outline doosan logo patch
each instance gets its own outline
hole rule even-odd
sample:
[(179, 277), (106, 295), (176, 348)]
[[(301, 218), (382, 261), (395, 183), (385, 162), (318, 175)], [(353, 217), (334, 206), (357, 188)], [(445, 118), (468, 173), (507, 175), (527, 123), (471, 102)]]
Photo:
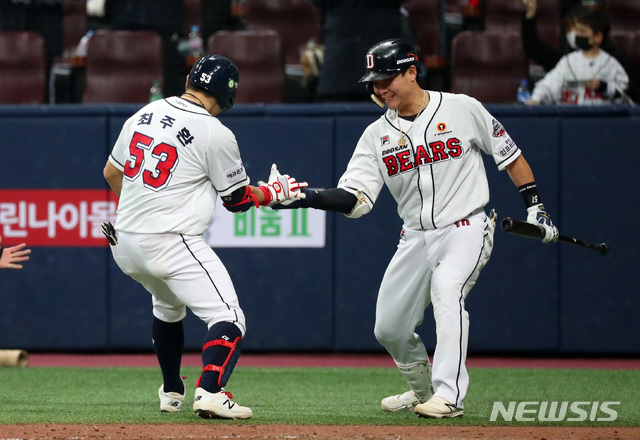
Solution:
[(367, 69), (373, 69), (374, 67), (374, 55), (370, 53), (366, 56)]
[(399, 59), (396, 61), (396, 65), (402, 65), (407, 63), (414, 62), (417, 58), (415, 54), (413, 53), (408, 53), (406, 56), (406, 57)]

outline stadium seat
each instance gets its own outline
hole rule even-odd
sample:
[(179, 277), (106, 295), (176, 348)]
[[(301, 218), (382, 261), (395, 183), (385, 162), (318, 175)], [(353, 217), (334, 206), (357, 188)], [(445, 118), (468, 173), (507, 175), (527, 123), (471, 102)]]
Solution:
[(321, 22), (320, 11), (310, 0), (246, 0), (245, 7), (245, 16), (246, 30), (274, 30), (280, 35), (286, 65), (301, 65), (301, 55), (307, 43), (311, 40), (318, 42), (321, 29)]
[(456, 35), (452, 41), (451, 64), (451, 92), (467, 94), (485, 103), (509, 103), (516, 102), (517, 89), (522, 79), (528, 77), (528, 63), (520, 42), (520, 33), (512, 31), (463, 31)]
[(5, 31), (0, 33), (0, 104), (43, 104), (45, 100), (45, 95), (47, 76), (46, 48), (44, 37), (39, 33), (27, 31)]
[(626, 52), (626, 54), (630, 59), (634, 66), (636, 66), (636, 69), (640, 70), (640, 31), (633, 32), (633, 38)]
[[(520, 32), (522, 16), (525, 10), (522, 0), (486, 0), (484, 14), (485, 30), (492, 31), (515, 31)], [(547, 43), (557, 47), (559, 46), (562, 27), (562, 23), (560, 3), (558, 0), (537, 0), (537, 8), (536, 17), (538, 32), (541, 39)]]
[(627, 32), (634, 33), (640, 30), (640, 1), (634, 0), (605, 0), (605, 11), (609, 17), (612, 31), (621, 32)]
[(442, 14), (440, 2), (436, 1), (431, 2), (422, 0), (409, 0), (402, 4), (407, 13), (412, 26), (415, 31), (417, 39), (417, 45), (426, 68), (435, 67), (444, 67), (446, 60), (442, 55), (441, 46), (441, 35), (443, 14)]
[(99, 30), (95, 32), (88, 45), (86, 63), (86, 85), (82, 100), (83, 103), (143, 103), (148, 102), (150, 88), (155, 80), (163, 80), (163, 44), (160, 35), (152, 31)]
[(244, 31), (219, 31), (211, 35), (207, 42), (207, 52), (211, 54), (219, 54), (232, 60), (237, 66), (239, 70), (239, 84), (235, 103), (283, 103), (285, 74), (284, 58), (281, 39), (278, 33), (272, 30), (246, 30)]

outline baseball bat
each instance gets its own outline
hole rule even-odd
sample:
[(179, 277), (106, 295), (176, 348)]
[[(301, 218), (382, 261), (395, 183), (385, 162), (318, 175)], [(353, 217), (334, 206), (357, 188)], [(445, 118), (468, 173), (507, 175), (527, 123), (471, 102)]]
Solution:
[[(501, 225), (502, 230), (508, 233), (534, 239), (542, 239), (545, 235), (543, 227), (538, 226), (516, 218), (507, 217), (502, 220)], [(587, 242), (560, 234), (557, 241), (596, 251), (603, 255), (607, 254), (609, 250), (609, 246), (605, 243), (596, 244)]]

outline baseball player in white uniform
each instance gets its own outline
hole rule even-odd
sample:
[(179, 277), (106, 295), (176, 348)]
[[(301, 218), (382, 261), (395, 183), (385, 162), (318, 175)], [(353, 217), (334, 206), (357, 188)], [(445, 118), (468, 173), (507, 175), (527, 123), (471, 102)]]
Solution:
[[(275, 205), (276, 209), (308, 207), (341, 212), (351, 218), (361, 217), (371, 210), (385, 183), (398, 204), (398, 212), (404, 223), (396, 252), (386, 271), (378, 294), (374, 332), (377, 339), (389, 352), (410, 389), (405, 393), (384, 398), (381, 403), (383, 410), (391, 412), (408, 409), (421, 416), (438, 418), (462, 416), (469, 379), (465, 365), (470, 317), (465, 309), (465, 299), (490, 256), (493, 245), (494, 222), (483, 211), (489, 200), (489, 190), (481, 153), (492, 155), (499, 170), (506, 170), (523, 195), (528, 211), (527, 221), (543, 226), (546, 242), (557, 240), (558, 233), (540, 202), (533, 174), (520, 150), (499, 122), (476, 100), (468, 96), (422, 90), (417, 81), (419, 61), (414, 48), (403, 40), (385, 40), (373, 46), (366, 56), (367, 72), (360, 81), (366, 84), (376, 102), (389, 108), (385, 114), (366, 128), (336, 188), (319, 191), (303, 188), (306, 199)], [(422, 322), (428, 304), (432, 304), (436, 325), (437, 341), (432, 367), (425, 347), (415, 330)]]
[(527, 104), (531, 105), (542, 104), (557, 104), (600, 105), (612, 102), (622, 102), (625, 98), (629, 83), (629, 76), (620, 63), (612, 56), (600, 48), (609, 30), (609, 25), (602, 13), (585, 8), (576, 13), (575, 20), (576, 44), (579, 49), (562, 57), (555, 67), (537, 82), (531, 97)]
[(163, 377), (163, 384), (159, 389), (161, 412), (180, 411), (186, 392), (180, 371), (184, 335), (182, 321), (186, 314), (186, 307), (207, 324), (208, 329), (202, 351), (203, 371), (196, 385), (193, 409), (202, 418), (246, 419), (252, 417), (252, 409), (236, 404), (224, 389), (237, 361), (246, 329), (245, 318), (231, 280), (222, 262), (202, 238), (213, 212), (217, 195), (221, 196), (224, 207), (233, 212), (241, 212), (256, 206), (295, 200), (304, 196), (299, 189), (305, 185), (286, 175), (280, 175), (274, 163), (268, 184), (258, 187), (250, 186), (235, 137), (215, 116), (232, 107), (238, 83), (238, 70), (234, 63), (225, 57), (210, 55), (200, 59), (188, 75), (185, 94), (149, 103), (126, 121), (105, 166), (104, 176), (119, 199), (115, 228), (106, 222), (103, 227), (111, 246), (114, 259), (123, 272), (142, 284), (152, 295), (154, 321), (152, 329), (153, 342)]

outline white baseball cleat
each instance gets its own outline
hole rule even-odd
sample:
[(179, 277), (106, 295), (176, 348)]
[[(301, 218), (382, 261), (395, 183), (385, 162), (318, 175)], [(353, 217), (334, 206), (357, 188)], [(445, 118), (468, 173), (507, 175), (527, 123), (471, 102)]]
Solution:
[(419, 404), (414, 408), (414, 412), (419, 416), (433, 418), (450, 418), (462, 416), (464, 413), (464, 409), (457, 407), (446, 399), (439, 396), (432, 396), (427, 402)]
[[(183, 402), (185, 398), (185, 394), (181, 394), (175, 392), (171, 392), (165, 393), (164, 389), (162, 384), (158, 391), (159, 396), (160, 400), (160, 408), (161, 412), (179, 412), (181, 408)], [(186, 394), (186, 386), (185, 388), (185, 392)]]
[(413, 390), (411, 390), (401, 394), (387, 397), (381, 400), (381, 404), (382, 410), (386, 412), (395, 412), (405, 410), (414, 411), (414, 409), (418, 404), (422, 403), (415, 394)]
[(196, 389), (193, 408), (197, 416), (204, 418), (239, 419), (247, 419), (251, 418), (253, 414), (250, 408), (241, 406), (234, 402), (232, 394), (223, 390), (217, 393), (212, 393), (208, 392), (202, 388), (199, 387)]

